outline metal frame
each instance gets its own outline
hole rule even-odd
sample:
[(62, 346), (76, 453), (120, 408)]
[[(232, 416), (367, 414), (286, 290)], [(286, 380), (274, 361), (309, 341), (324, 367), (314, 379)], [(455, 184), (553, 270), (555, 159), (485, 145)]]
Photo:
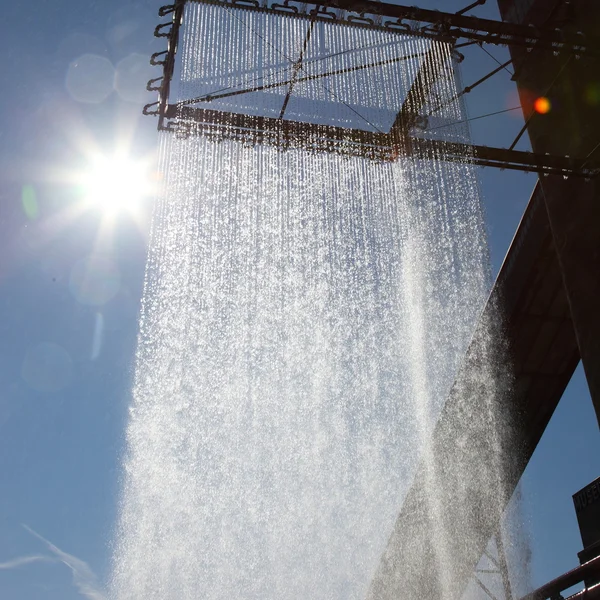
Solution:
[(162, 75), (148, 81), (146, 87), (147, 91), (158, 91), (158, 98), (156, 102), (145, 105), (142, 114), (158, 116), (158, 130), (165, 130), (171, 129), (165, 121), (170, 94), (170, 88), (175, 66), (175, 60), (179, 39), (179, 32), (183, 17), (184, 7), (187, 0), (176, 0), (175, 4), (163, 6), (158, 11), (159, 16), (164, 17), (172, 14), (171, 22), (161, 23), (155, 27), (154, 36), (160, 38), (168, 38), (167, 49), (150, 55), (150, 65), (162, 67)]
[[(162, 75), (149, 81), (146, 89), (158, 92), (158, 100), (144, 107), (143, 114), (158, 116), (158, 129), (173, 132), (179, 135), (203, 135), (215, 140), (235, 139), (251, 144), (269, 144), (281, 149), (295, 147), (321, 152), (330, 152), (385, 161), (395, 160), (401, 156), (452, 161), (551, 175), (594, 177), (600, 175), (600, 167), (586, 159), (542, 155), (512, 150), (431, 140), (415, 135), (414, 126), (428, 90), (425, 82), (432, 81), (439, 67), (431, 55), (426, 56), (420, 71), (389, 132), (376, 132), (283, 119), (286, 101), (278, 118), (250, 116), (231, 112), (190, 107), (192, 100), (176, 104), (169, 104), (170, 90), (184, 9), (187, 2), (197, 2), (236, 9), (298, 17), (310, 22), (307, 38), (315, 21), (330, 22), (345, 26), (374, 28), (396, 33), (452, 42), (462, 39), (493, 44), (507, 44), (556, 52), (564, 52), (587, 57), (600, 58), (600, 38), (589, 39), (578, 33), (569, 33), (556, 29), (544, 29), (450, 13), (396, 5), (368, 0), (332, 0), (326, 3), (264, 0), (261, 5), (258, 0), (176, 0), (174, 4), (160, 7), (159, 16), (172, 15), (171, 20), (155, 27), (154, 36), (168, 39), (167, 50), (151, 55), (150, 64), (162, 67)], [(296, 62), (286, 100), (290, 95), (301, 64), (302, 57)], [(196, 100), (208, 102), (214, 98), (208, 97)]]
[[(563, 597), (561, 593), (589, 578), (600, 576), (600, 555), (562, 575), (525, 596), (520, 600), (562, 600)], [(583, 600), (600, 600), (600, 583), (591, 587), (587, 587), (583, 590), (569, 597), (572, 599)]]

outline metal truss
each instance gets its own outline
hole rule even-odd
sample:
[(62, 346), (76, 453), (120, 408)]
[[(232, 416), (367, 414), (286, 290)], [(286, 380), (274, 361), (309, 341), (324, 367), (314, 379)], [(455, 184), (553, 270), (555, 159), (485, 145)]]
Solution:
[[(281, 84), (290, 86), (279, 118), (249, 115), (194, 107), (190, 104), (213, 101), (213, 95), (172, 104), (169, 99), (180, 29), (186, 3), (193, 2), (251, 11), (297, 17), (310, 22), (309, 33), (315, 21), (330, 22), (344, 26), (373, 28), (400, 34), (416, 36), (453, 43), (462, 39), (482, 43), (514, 45), (600, 59), (600, 40), (586, 38), (581, 34), (482, 19), (458, 13), (447, 13), (368, 0), (332, 0), (323, 4), (312, 2), (259, 0), (177, 0), (174, 4), (161, 7), (158, 14), (162, 17), (172, 16), (169, 21), (156, 25), (154, 36), (168, 39), (167, 49), (151, 55), (150, 64), (162, 67), (162, 75), (149, 81), (146, 89), (158, 92), (158, 100), (143, 107), (144, 114), (158, 116), (158, 129), (173, 132), (179, 135), (202, 135), (215, 140), (234, 139), (250, 144), (268, 144), (283, 150), (294, 147), (317, 152), (329, 152), (386, 161), (408, 156), (424, 159), (434, 159), (552, 175), (594, 177), (600, 173), (600, 168), (586, 159), (542, 155), (519, 151), (427, 139), (418, 133), (419, 114), (439, 67), (433, 56), (428, 54), (389, 132), (377, 132), (283, 119), (284, 112), (295, 82), (301, 79), (297, 69), (293, 70), (292, 79)], [(236, 94), (260, 91), (261, 87), (235, 92)]]

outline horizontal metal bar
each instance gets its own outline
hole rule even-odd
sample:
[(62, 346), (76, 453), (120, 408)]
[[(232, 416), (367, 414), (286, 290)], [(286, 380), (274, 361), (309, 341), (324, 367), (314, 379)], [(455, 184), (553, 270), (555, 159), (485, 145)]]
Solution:
[(600, 172), (596, 164), (584, 169), (585, 160), (490, 147), (427, 139), (410, 135), (405, 130), (393, 129), (388, 133), (375, 132), (360, 129), (310, 123), (306, 122), (183, 106), (169, 105), (164, 116), (171, 121), (163, 128), (184, 135), (203, 135), (215, 139), (234, 139), (253, 144), (267, 144), (284, 150), (291, 147), (311, 149), (387, 161), (407, 157), (465, 163), (496, 168), (570, 177), (595, 177)]
[[(302, 83), (323, 78), (336, 76), (358, 71), (382, 66), (416, 58), (424, 57), (425, 53), (417, 53), (409, 55), (402, 56), (361, 65), (354, 66), (327, 72), (317, 73), (295, 78), (295, 84)], [(210, 93), (194, 98), (178, 102), (177, 104), (181, 106), (202, 102), (210, 102), (214, 100), (273, 89), (287, 85), (294, 81), (293, 79), (288, 79), (283, 81), (260, 85), (249, 88), (220, 92)]]
[(257, 116), (207, 109), (170, 105), (166, 113), (167, 118), (173, 119), (176, 123), (175, 127), (181, 129), (187, 126), (200, 125), (204, 130), (221, 131), (235, 131), (237, 135), (246, 134), (249, 139), (268, 138), (284, 143), (293, 143), (299, 145), (306, 143), (313, 144), (315, 139), (322, 138), (327, 146), (332, 143), (345, 144), (357, 144), (381, 149), (385, 153), (392, 153), (393, 149), (389, 134), (341, 127), (330, 125), (322, 125), (273, 117)]
[(579, 592), (568, 597), (568, 600), (600, 600), (600, 584), (584, 589)]
[(476, 0), (476, 1), (464, 8), (456, 12), (457, 15), (461, 15), (466, 13), (475, 8), (486, 3), (486, 0)]
[[(520, 600), (545, 600), (556, 597), (559, 593), (591, 577), (600, 575), (600, 556), (595, 558), (575, 568), (525, 596)], [(596, 592), (600, 591), (596, 588)]]
[[(314, 2), (304, 3), (299, 0), (286, 0), (282, 5), (271, 1), (260, 3), (256, 0), (186, 0), (192, 2), (221, 6), (225, 8), (277, 14), (301, 18), (314, 18), (318, 21), (325, 21), (358, 27), (401, 30), (403, 34), (450, 39), (469, 39), (494, 44), (507, 44), (567, 51), (582, 55), (600, 57), (600, 37), (589, 38), (580, 33), (567, 32), (561, 29), (550, 29), (480, 18), (466, 15), (392, 4), (373, 0), (333, 0), (323, 3)], [(421, 27), (416, 23), (428, 23), (431, 27)], [(335, 13), (336, 9), (348, 14)], [(383, 21), (386, 17), (396, 21)]]
[(413, 137), (408, 138), (411, 147), (409, 152), (415, 155), (425, 157), (434, 157), (439, 160), (450, 160), (462, 162), (469, 162), (483, 166), (490, 166), (503, 169), (541, 173), (539, 174), (585, 177), (594, 177), (598, 175), (598, 168), (584, 168), (584, 159), (578, 159), (567, 157), (539, 154), (529, 152), (435, 140)]

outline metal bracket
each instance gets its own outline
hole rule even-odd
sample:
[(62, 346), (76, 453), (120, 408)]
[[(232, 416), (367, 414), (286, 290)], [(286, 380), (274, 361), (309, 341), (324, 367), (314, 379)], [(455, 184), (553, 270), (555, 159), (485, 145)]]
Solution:
[[(187, 0), (176, 0), (175, 4), (160, 7), (158, 13), (162, 17), (172, 14), (171, 22), (158, 24), (153, 34), (157, 37), (168, 37), (168, 45), (166, 50), (153, 53), (150, 59), (150, 65), (162, 67), (162, 75), (149, 81), (146, 86), (149, 91), (158, 91), (158, 101), (144, 106), (142, 114), (158, 116), (158, 130), (169, 129), (165, 125), (165, 117), (170, 95), (170, 87), (175, 65), (175, 59), (179, 38), (179, 32), (183, 17), (184, 7)], [(167, 33), (162, 31), (169, 26)], [(164, 55), (164, 59), (158, 59)], [(154, 85), (160, 81), (160, 85)]]

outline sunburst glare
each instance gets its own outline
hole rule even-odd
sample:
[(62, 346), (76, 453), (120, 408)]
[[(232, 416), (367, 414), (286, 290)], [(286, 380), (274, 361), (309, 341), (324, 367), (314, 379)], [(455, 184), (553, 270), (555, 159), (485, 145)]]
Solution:
[(110, 156), (97, 156), (92, 160), (90, 165), (82, 175), (82, 184), (86, 203), (108, 214), (114, 214), (122, 212), (136, 213), (141, 209), (142, 203), (150, 197), (152, 189), (147, 165), (143, 162), (118, 154)]

